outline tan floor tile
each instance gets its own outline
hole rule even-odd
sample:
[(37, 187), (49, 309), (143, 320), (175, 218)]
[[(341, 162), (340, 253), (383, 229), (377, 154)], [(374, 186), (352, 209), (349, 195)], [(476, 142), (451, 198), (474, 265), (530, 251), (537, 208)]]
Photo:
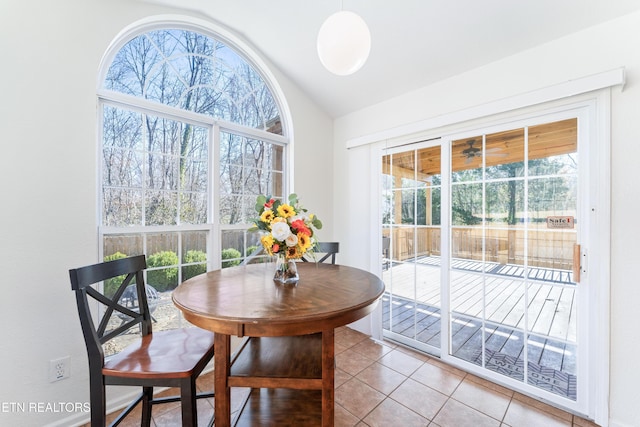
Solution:
[(334, 341), (343, 345), (350, 347), (362, 341), (370, 339), (368, 335), (362, 333), (349, 328), (345, 328), (335, 332), (335, 336)]
[(447, 364), (438, 359), (430, 357), (429, 359), (428, 357), (427, 363), (429, 363), (447, 371), (457, 375), (463, 377), (467, 375), (467, 372), (458, 368), (455, 367)]
[(335, 402), (342, 406), (351, 413), (361, 419), (365, 417), (370, 411), (384, 400), (386, 396), (355, 378), (348, 381), (335, 390)]
[(415, 350), (399, 345), (396, 348), (397, 350), (415, 358), (423, 362), (425, 362), (431, 359), (431, 357), (422, 353), (418, 352)]
[(370, 427), (386, 427), (391, 426), (414, 427), (426, 427), (430, 421), (422, 417), (416, 413), (412, 412), (402, 405), (390, 399), (386, 399), (370, 413), (366, 417), (363, 421)]
[(531, 406), (560, 418), (564, 419), (571, 422), (573, 418), (573, 415), (569, 413), (555, 407), (539, 401), (529, 397), (520, 393), (514, 393), (513, 398), (527, 405)]
[(351, 345), (347, 346), (336, 342), (334, 348), (334, 354), (336, 355), (345, 351), (351, 347)]
[(514, 391), (507, 388), (484, 379), (468, 373), (465, 377), (465, 380), (471, 381), (485, 387), (503, 394), (511, 398), (514, 394)]
[(388, 395), (400, 385), (407, 377), (392, 369), (378, 363), (374, 363), (359, 373), (356, 377), (377, 390), (387, 395)]
[(375, 361), (365, 356), (360, 353), (356, 352), (351, 349), (349, 349), (335, 356), (335, 366), (340, 369), (352, 375), (356, 375), (357, 374), (374, 363)]
[(334, 388), (338, 389), (337, 388), (349, 380), (353, 378), (353, 376), (340, 369), (335, 369), (334, 380)]
[(504, 423), (511, 426), (533, 426), (556, 427), (571, 427), (571, 421), (557, 417), (549, 413), (527, 404), (519, 400), (513, 399), (510, 404), (504, 419)]
[[(172, 411), (174, 410), (179, 412), (181, 407), (181, 403), (179, 402), (174, 402), (166, 403), (158, 405), (154, 405), (152, 410), (153, 418), (166, 412)], [(156, 397), (175, 397), (180, 396), (180, 388), (170, 388), (154, 395)]]
[(357, 425), (360, 421), (360, 419), (341, 406), (337, 404), (334, 407), (334, 427), (353, 427)]
[[(501, 423), (497, 420), (454, 400), (449, 399), (442, 409), (437, 415), (433, 421), (442, 427), (499, 427)], [(524, 424), (522, 426), (533, 426), (536, 424)]]
[(360, 342), (353, 346), (352, 349), (370, 358), (377, 360), (394, 349), (396, 347), (381, 342), (370, 339), (368, 339)]
[(506, 412), (510, 402), (510, 398), (503, 394), (483, 386), (477, 383), (465, 379), (457, 388), (453, 394), (452, 398), (498, 420), (502, 420)]
[(429, 387), (411, 379), (408, 379), (395, 390), (390, 396), (391, 398), (431, 421), (441, 409), (447, 401), (448, 397)]
[(411, 375), (415, 371), (425, 363), (412, 356), (402, 352), (397, 349), (394, 349), (378, 360), (378, 362), (407, 376)]
[[(153, 421), (157, 427), (174, 427), (182, 424), (181, 410), (177, 410), (165, 412), (159, 415), (153, 415)], [(197, 403), (198, 421), (198, 425), (205, 426), (209, 423), (213, 416), (214, 412), (212, 405), (208, 402), (200, 398)]]
[[(347, 327), (336, 329), (336, 335), (335, 408), (336, 412), (335, 423), (337, 427), (410, 426), (449, 427), (482, 426), (498, 427), (550, 427), (571, 426), (571, 420), (576, 427), (599, 427), (592, 422), (450, 366), (435, 358), (421, 354), (393, 343), (375, 341), (366, 336)], [(180, 425), (180, 403), (154, 406), (152, 427)], [(206, 426), (213, 412), (213, 399), (198, 400), (199, 424)], [(232, 415), (241, 408), (249, 389), (232, 388)], [(197, 382), (199, 392), (213, 389), (213, 371), (201, 375)], [(120, 425), (124, 427), (139, 426), (141, 410), (137, 408)], [(177, 394), (177, 389), (166, 390), (162, 395)], [(509, 402), (505, 413), (505, 402)], [(113, 419), (114, 415), (110, 414), (108, 418)]]
[(424, 363), (413, 375), (412, 373), (411, 378), (424, 384), (446, 395), (450, 396), (462, 381), (463, 377), (455, 374), (429, 363)]
[(214, 381), (215, 383), (214, 371), (211, 371), (200, 375), (196, 380), (196, 384), (198, 392), (212, 392), (214, 389)]
[(584, 427), (600, 427), (599, 425), (592, 421), (578, 416), (574, 416), (573, 419), (573, 426)]

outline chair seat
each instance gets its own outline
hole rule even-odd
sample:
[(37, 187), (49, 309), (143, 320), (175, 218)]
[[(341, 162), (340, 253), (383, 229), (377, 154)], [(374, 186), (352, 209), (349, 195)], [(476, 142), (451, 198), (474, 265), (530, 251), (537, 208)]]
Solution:
[(154, 332), (142, 337), (139, 341), (128, 346), (124, 350), (110, 358), (106, 359), (102, 371), (103, 375), (124, 378), (189, 378), (198, 364), (205, 356), (213, 354), (214, 336), (212, 332), (196, 328), (184, 328), (175, 330)]

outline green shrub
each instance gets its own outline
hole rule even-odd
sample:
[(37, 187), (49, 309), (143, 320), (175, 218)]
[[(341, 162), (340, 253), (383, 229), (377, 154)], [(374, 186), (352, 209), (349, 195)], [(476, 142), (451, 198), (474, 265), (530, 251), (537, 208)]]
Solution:
[[(104, 292), (105, 296), (111, 298), (115, 293), (122, 282), (126, 276), (122, 275), (104, 281)], [(118, 252), (104, 257), (104, 262), (125, 258), (128, 256), (118, 251)]]
[(205, 252), (197, 250), (190, 250), (185, 253), (184, 259), (184, 263), (195, 263), (197, 262), (202, 264), (183, 266), (183, 275), (182, 279), (186, 280), (190, 278), (203, 273), (206, 272), (206, 263), (207, 257)]
[[(241, 253), (237, 250), (233, 248), (229, 248), (222, 250), (222, 268), (232, 267), (240, 264)], [(232, 259), (232, 261), (223, 261), (228, 259)]]
[[(175, 288), (177, 286), (178, 272), (178, 267), (171, 268), (168, 268), (156, 270), (147, 270), (147, 283), (160, 292)], [(178, 266), (179, 260), (177, 254), (172, 251), (161, 251), (152, 255), (147, 258), (147, 262), (148, 268), (152, 268), (166, 266)]]

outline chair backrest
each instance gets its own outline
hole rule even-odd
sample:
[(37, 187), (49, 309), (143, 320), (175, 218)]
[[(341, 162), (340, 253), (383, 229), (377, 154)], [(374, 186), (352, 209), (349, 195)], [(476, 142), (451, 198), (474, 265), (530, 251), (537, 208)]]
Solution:
[(389, 258), (390, 246), (390, 241), (391, 241), (390, 237), (384, 236), (382, 238), (382, 256), (385, 258)]
[[(104, 351), (102, 345), (136, 325), (140, 324), (142, 334), (146, 335), (152, 332), (152, 322), (147, 302), (146, 291), (143, 276), (143, 271), (146, 267), (146, 260), (144, 255), (140, 255), (69, 270), (72, 289), (75, 293), (80, 320), (86, 345), (89, 355), (89, 364), (104, 360)], [(138, 305), (134, 309), (128, 308), (121, 303), (123, 293), (135, 283)], [(91, 286), (112, 278), (116, 283), (115, 294), (108, 296)], [(89, 296), (103, 305), (103, 310), (100, 317), (92, 312), (93, 301), (89, 300)], [(114, 327), (111, 319), (114, 311), (121, 323)], [(94, 317), (99, 318), (98, 324), (94, 323)]]
[(325, 254), (318, 259), (314, 259), (316, 254), (313, 255), (314, 258), (307, 257), (303, 257), (302, 261), (306, 262), (313, 261), (320, 262), (324, 262), (331, 257), (330, 263), (335, 265), (336, 254), (339, 253), (339, 242), (318, 242), (313, 250), (314, 253)]

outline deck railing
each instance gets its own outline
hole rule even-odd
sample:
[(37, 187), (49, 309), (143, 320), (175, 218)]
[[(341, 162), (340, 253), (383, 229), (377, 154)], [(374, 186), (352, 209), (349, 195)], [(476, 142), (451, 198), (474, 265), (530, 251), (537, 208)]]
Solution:
[[(533, 224), (526, 231), (522, 228), (504, 229), (483, 229), (479, 227), (456, 227), (452, 229), (452, 257), (457, 258), (506, 264), (523, 265), (526, 253), (529, 266), (567, 270), (571, 270), (573, 257), (573, 246), (576, 242), (576, 233), (572, 230), (547, 230), (545, 225)], [(403, 262), (416, 257), (441, 256), (441, 229), (436, 227), (393, 227), (390, 258)], [(389, 233), (386, 229), (384, 235), (388, 237)]]

